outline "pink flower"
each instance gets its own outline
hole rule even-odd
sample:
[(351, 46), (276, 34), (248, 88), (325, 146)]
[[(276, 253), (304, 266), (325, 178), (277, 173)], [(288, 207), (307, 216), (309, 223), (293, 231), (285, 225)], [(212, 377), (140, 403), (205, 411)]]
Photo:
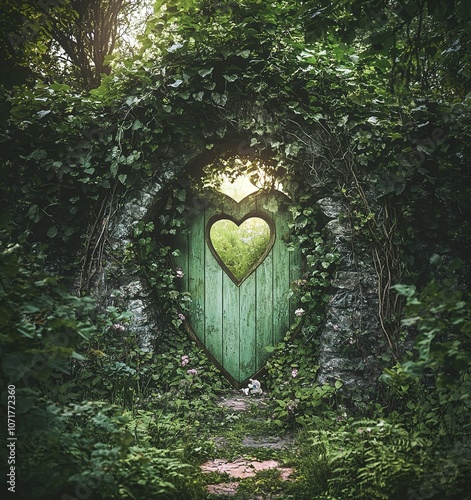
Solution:
[(188, 371), (187, 369), (187, 374), (194, 376), (198, 375), (198, 371), (195, 369), (189, 369)]
[(181, 358), (181, 366), (186, 366), (190, 361), (190, 359), (188, 355), (182, 355)]
[(179, 313), (178, 316), (179, 319), (183, 321), (186, 319), (184, 315), (181, 313)]
[(294, 378), (296, 377), (298, 373), (298, 369), (294, 368), (291, 372), (291, 376)]
[(295, 316), (300, 317), (304, 315), (305, 314), (305, 310), (301, 308), (295, 310)]
[(125, 331), (125, 327), (122, 324), (118, 323), (114, 323), (111, 328), (116, 331), (123, 332)]

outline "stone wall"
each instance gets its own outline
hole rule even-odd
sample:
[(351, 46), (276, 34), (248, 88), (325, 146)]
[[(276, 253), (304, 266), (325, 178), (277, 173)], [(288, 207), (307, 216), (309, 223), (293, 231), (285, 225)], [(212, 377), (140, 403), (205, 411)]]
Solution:
[(330, 300), (327, 307), (325, 324), (320, 334), (320, 354), (318, 362), (320, 368), (318, 380), (322, 383), (332, 383), (339, 378), (349, 390), (363, 392), (380, 373), (378, 357), (382, 343), (382, 335), (378, 317), (378, 300), (376, 272), (368, 252), (355, 238), (348, 218), (339, 217), (347, 212), (347, 208), (340, 202), (327, 197), (317, 202), (325, 215), (331, 219), (326, 226), (327, 233), (340, 255), (330, 292)]

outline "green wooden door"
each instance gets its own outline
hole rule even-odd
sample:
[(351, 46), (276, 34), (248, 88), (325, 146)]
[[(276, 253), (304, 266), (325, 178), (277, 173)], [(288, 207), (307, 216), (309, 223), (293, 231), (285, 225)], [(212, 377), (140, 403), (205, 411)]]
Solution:
[[(263, 369), (268, 357), (267, 346), (272, 346), (282, 340), (294, 318), (295, 303), (289, 296), (292, 281), (301, 278), (301, 253), (299, 249), (289, 248), (287, 244), (289, 233), (289, 213), (286, 209), (288, 198), (282, 193), (276, 191), (269, 193), (259, 192), (248, 196), (238, 203), (230, 197), (220, 194), (202, 209), (194, 212), (189, 217), (187, 234), (179, 239), (180, 256), (176, 262), (184, 271), (184, 289), (190, 293), (192, 300), (185, 324), (187, 331), (207, 352), (210, 357), (237, 389)], [(209, 234), (212, 224), (222, 218), (230, 219), (239, 225), (251, 217), (262, 218), (269, 225), (271, 233), (270, 241), (264, 254), (243, 279), (237, 280), (226, 267), (213, 248)]]

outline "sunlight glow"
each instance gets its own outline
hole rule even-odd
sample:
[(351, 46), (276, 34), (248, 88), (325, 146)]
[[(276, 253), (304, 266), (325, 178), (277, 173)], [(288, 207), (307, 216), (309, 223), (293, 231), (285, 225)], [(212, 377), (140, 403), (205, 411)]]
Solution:
[(258, 168), (255, 176), (246, 174), (239, 175), (234, 178), (227, 174), (221, 174), (219, 177), (220, 184), (216, 187), (217, 190), (229, 196), (239, 203), (240, 201), (249, 195), (262, 189), (271, 187), (286, 194), (281, 183), (273, 180), (273, 178), (264, 172), (262, 168)]
[(256, 192), (260, 189), (254, 185), (246, 175), (237, 177), (235, 180), (231, 180), (228, 175), (224, 174), (221, 176), (222, 180), (221, 185), (218, 190), (234, 199), (235, 201), (240, 202), (244, 198), (250, 194)]

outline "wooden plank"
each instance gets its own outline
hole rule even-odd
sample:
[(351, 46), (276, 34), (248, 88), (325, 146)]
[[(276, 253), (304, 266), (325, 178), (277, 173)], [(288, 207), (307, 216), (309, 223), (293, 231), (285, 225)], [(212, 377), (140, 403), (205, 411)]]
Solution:
[(243, 381), (251, 376), (257, 371), (256, 358), (256, 309), (255, 305), (256, 289), (256, 279), (255, 274), (251, 274), (239, 287), (240, 299), (240, 305), (239, 309), (240, 313), (239, 321), (240, 341), (239, 351), (240, 355), (239, 361), (240, 367), (239, 381)]
[[(273, 306), (273, 248), (257, 269), (255, 274), (256, 276), (256, 362), (257, 370), (264, 366), (269, 356), (265, 348), (274, 344), (273, 317), (274, 313)], [(267, 204), (274, 195), (261, 193), (257, 198), (257, 210), (264, 213), (274, 222), (274, 214), (267, 209)], [(277, 237), (276, 230), (276, 224), (274, 223), (274, 234), (275, 242)]]
[(269, 355), (265, 347), (273, 344), (273, 261), (272, 252), (270, 252), (265, 259), (257, 269), (255, 273), (256, 281), (256, 295), (255, 299), (256, 307), (256, 364), (258, 368), (262, 367), (266, 362)]
[(284, 337), (288, 330), (289, 324), (289, 302), (288, 295), (290, 283), (289, 260), (287, 253), (287, 246), (285, 242), (289, 232), (287, 224), (287, 216), (285, 210), (280, 210), (274, 215), (277, 237), (272, 251), (273, 253), (273, 305), (274, 309), (273, 314), (275, 343), (281, 341)]
[[(210, 251), (206, 241), (204, 239), (205, 283), (205, 305), (204, 309), (205, 325), (205, 337), (204, 341), (206, 347), (209, 351), (220, 364), (223, 364), (222, 334), (223, 330), (222, 319), (223, 297), (222, 290), (223, 271)], [(211, 207), (207, 207), (205, 211), (205, 228), (208, 221), (215, 213), (215, 209)]]
[[(221, 363), (223, 367), (235, 380), (239, 381), (239, 290), (224, 270), (222, 272), (222, 287), (221, 291), (222, 297), (222, 307), (221, 311), (222, 321), (221, 341), (222, 359)], [(215, 211), (218, 213), (233, 213), (234, 209), (233, 200), (226, 196), (222, 196)]]
[(239, 381), (240, 370), (239, 347), (240, 340), (239, 317), (239, 288), (233, 282), (226, 273), (223, 273), (222, 288), (223, 303), (222, 316), (223, 329), (222, 330), (222, 350), (223, 354), (222, 363), (227, 372)]
[(191, 220), (188, 237), (188, 266), (187, 270), (183, 269), (188, 275), (188, 290), (191, 295), (192, 301), (190, 304), (188, 319), (193, 331), (203, 343), (205, 339), (205, 263), (204, 259), (205, 255), (205, 241), (204, 237), (205, 223), (205, 218), (204, 209), (199, 213), (194, 214)]

